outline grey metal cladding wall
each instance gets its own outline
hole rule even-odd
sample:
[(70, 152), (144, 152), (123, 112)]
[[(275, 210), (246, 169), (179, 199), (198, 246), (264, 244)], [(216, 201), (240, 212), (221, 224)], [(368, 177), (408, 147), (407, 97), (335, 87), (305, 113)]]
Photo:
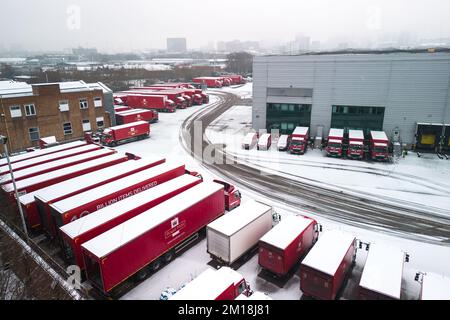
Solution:
[(266, 119), (267, 83), (267, 63), (259, 63), (256, 57), (253, 64), (253, 97), (252, 120), (252, 125), (255, 130), (264, 129), (266, 126)]

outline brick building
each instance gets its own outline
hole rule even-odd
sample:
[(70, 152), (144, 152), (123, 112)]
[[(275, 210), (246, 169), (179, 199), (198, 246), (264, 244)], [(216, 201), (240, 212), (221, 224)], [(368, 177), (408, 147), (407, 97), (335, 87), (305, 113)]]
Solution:
[(70, 82), (36, 84), (30, 85), (21, 82), (5, 81), (0, 81), (0, 134), (7, 136), (10, 152), (20, 151), (33, 146), (37, 146), (40, 137), (55, 136), (58, 142), (75, 140), (83, 137), (85, 131), (95, 131), (99, 128), (111, 126), (111, 120), (114, 116), (112, 91), (101, 83), (88, 84), (82, 81)]

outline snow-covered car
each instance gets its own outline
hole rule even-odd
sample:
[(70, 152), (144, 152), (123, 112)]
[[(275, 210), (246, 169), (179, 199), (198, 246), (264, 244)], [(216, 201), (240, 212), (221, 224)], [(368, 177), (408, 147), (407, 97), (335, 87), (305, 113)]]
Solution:
[(159, 300), (167, 300), (177, 292), (177, 290), (173, 289), (175, 288), (167, 287), (162, 292), (160, 296)]

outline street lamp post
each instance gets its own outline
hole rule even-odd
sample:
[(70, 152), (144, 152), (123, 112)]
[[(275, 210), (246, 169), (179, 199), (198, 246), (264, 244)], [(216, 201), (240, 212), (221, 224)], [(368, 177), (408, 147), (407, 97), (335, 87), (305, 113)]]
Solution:
[(24, 216), (22, 208), (19, 199), (19, 197), (14, 176), (10, 160), (9, 155), (7, 144), (7, 137), (2, 135), (0, 135), (0, 143), (4, 145), (7, 160), (10, 172), (16, 198), (17, 204), (21, 218), (24, 232), (26, 236), (27, 242), (28, 240), (28, 234)]

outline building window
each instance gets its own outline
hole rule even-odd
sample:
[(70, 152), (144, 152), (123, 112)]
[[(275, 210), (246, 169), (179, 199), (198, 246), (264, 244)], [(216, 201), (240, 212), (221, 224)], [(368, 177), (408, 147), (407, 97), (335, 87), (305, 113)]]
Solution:
[(15, 106), (10, 106), (10, 110), (11, 118), (15, 118), (22, 117), (22, 113), (20, 104)]
[(39, 128), (35, 127), (33, 127), (28, 129), (29, 135), (31, 141), (36, 141), (40, 139), (39, 130)]
[(79, 100), (80, 108), (81, 109), (87, 109), (88, 107), (88, 100), (85, 98)]
[(103, 128), (104, 126), (104, 117), (98, 117), (97, 116), (96, 121), (97, 128)]
[(29, 104), (24, 106), (25, 108), (26, 117), (27, 116), (34, 116), (36, 115), (36, 111), (35, 106), (34, 104)]
[(66, 122), (68, 123), (63, 123), (64, 136), (65, 135), (69, 135), (73, 133), (72, 126), (70, 122)]
[(102, 98), (100, 97), (94, 97), (94, 106), (97, 107), (102, 107)]
[(59, 109), (61, 112), (65, 112), (69, 111), (69, 101), (67, 100), (61, 100), (63, 101), (59, 101)]
[(87, 118), (87, 120), (82, 120), (82, 124), (83, 130), (84, 132), (89, 131), (91, 131), (91, 127), (90, 122)]

